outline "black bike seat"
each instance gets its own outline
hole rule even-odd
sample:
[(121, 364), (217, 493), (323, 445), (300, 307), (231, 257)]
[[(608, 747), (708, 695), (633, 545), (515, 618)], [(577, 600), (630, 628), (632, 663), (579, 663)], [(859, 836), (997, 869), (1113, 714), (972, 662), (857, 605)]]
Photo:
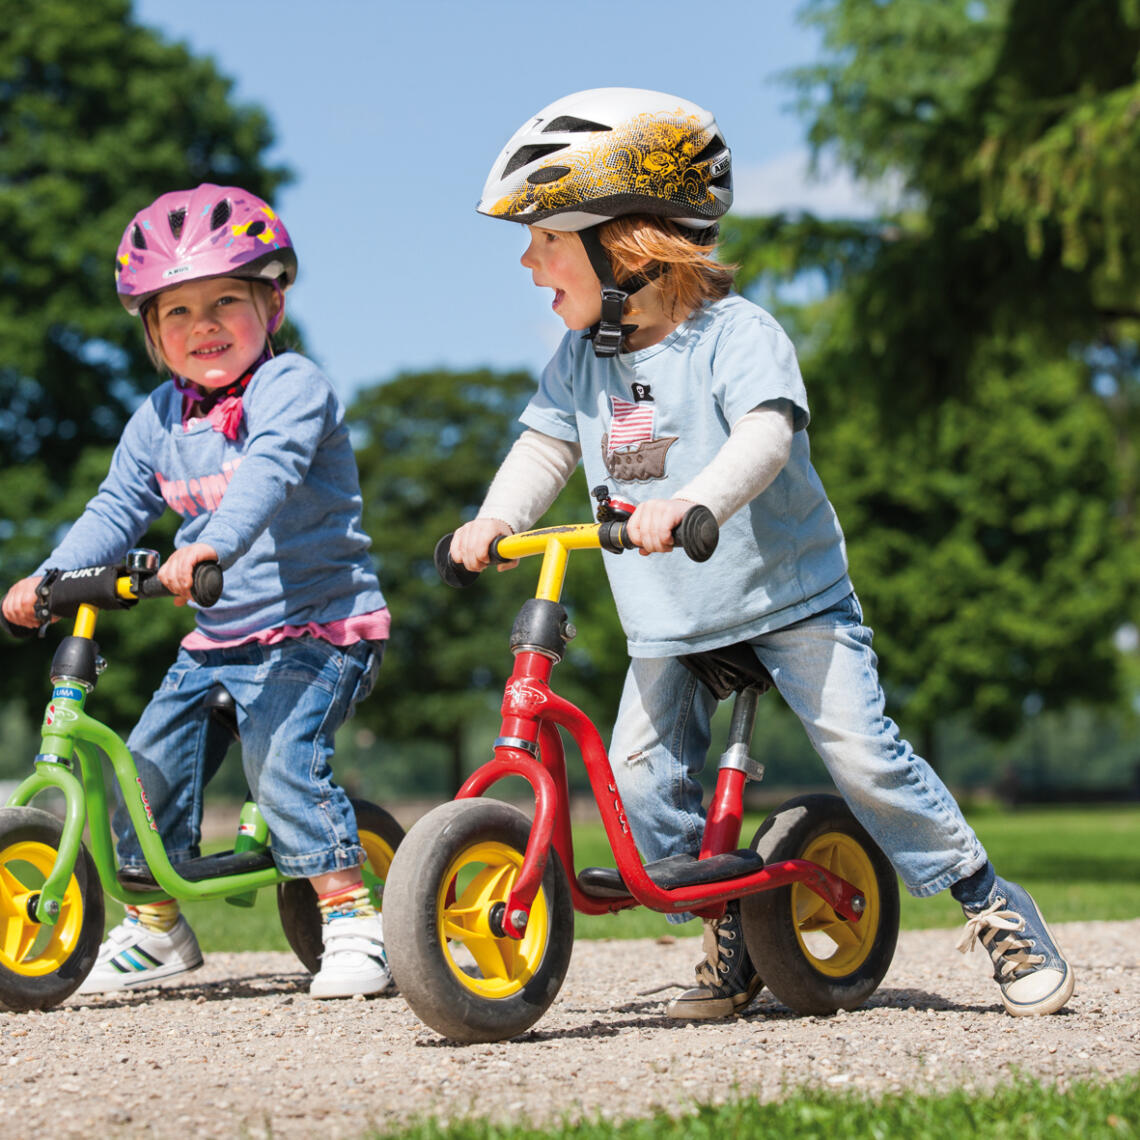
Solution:
[(757, 687), (762, 693), (773, 686), (771, 676), (758, 659), (751, 645), (745, 641), (730, 645), (679, 657), (680, 662), (703, 682), (719, 700), (725, 700), (734, 693), (750, 687)]
[(236, 703), (232, 695), (222, 684), (218, 682), (207, 693), (203, 701), (203, 707), (214, 721), (236, 738), (239, 734)]

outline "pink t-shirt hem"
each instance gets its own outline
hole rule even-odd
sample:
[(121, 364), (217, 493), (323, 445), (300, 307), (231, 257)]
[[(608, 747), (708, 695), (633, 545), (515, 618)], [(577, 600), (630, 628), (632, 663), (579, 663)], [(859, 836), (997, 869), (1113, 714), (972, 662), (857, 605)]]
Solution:
[(345, 646), (361, 641), (384, 641), (390, 636), (390, 611), (386, 608), (334, 622), (322, 624), (288, 625), (229, 640), (216, 640), (206, 636), (196, 629), (185, 636), (180, 644), (184, 649), (202, 651), (223, 648), (229, 648), (251, 643), (274, 645), (288, 639), (309, 636), (322, 639), (338, 646)]

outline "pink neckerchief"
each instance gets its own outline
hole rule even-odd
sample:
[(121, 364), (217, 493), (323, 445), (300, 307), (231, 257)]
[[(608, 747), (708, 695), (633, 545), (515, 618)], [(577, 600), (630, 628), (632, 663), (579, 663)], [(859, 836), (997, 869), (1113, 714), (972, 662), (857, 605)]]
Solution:
[(228, 440), (236, 440), (242, 420), (243, 411), (242, 400), (245, 390), (257, 369), (271, 357), (273, 353), (267, 348), (246, 373), (232, 385), (203, 394), (196, 387), (177, 376), (172, 377), (176, 390), (183, 396), (182, 413), (182, 424), (185, 431), (190, 425), (190, 421), (204, 418), (217, 431), (221, 431)]

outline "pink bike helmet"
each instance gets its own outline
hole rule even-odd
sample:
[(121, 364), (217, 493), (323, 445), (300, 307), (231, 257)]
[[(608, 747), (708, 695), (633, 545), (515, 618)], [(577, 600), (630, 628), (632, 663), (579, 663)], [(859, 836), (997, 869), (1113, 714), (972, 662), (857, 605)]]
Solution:
[(283, 290), (292, 284), (297, 274), (297, 259), (284, 223), (267, 203), (246, 190), (204, 183), (193, 189), (165, 193), (133, 218), (123, 234), (116, 256), (115, 272), (117, 293), (128, 312), (137, 316), (144, 304), (162, 290), (189, 281), (213, 277), (243, 277), (263, 280)]

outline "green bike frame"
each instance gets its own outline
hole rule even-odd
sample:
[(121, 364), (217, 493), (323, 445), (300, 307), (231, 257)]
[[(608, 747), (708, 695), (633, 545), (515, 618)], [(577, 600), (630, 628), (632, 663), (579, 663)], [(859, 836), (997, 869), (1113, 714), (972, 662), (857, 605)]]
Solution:
[[(286, 880), (273, 866), (193, 882), (182, 877), (169, 862), (133, 759), (121, 738), (111, 729), (86, 714), (85, 705), (91, 686), (69, 677), (57, 677), (44, 716), (40, 751), (35, 758), (35, 772), (23, 781), (8, 800), (8, 807), (28, 806), (35, 797), (52, 788), (62, 792), (66, 805), (62, 834), (52, 871), (41, 888), (34, 920), (53, 926), (60, 915), (63, 896), (77, 861), (85, 825), (89, 827), (91, 852), (104, 890), (121, 903), (142, 904), (171, 898), (194, 901), (242, 895)], [(100, 753), (108, 757), (149, 870), (160, 889), (151, 891), (128, 889), (119, 883)], [(97, 611), (93, 606), (80, 605), (72, 636), (93, 639)]]

